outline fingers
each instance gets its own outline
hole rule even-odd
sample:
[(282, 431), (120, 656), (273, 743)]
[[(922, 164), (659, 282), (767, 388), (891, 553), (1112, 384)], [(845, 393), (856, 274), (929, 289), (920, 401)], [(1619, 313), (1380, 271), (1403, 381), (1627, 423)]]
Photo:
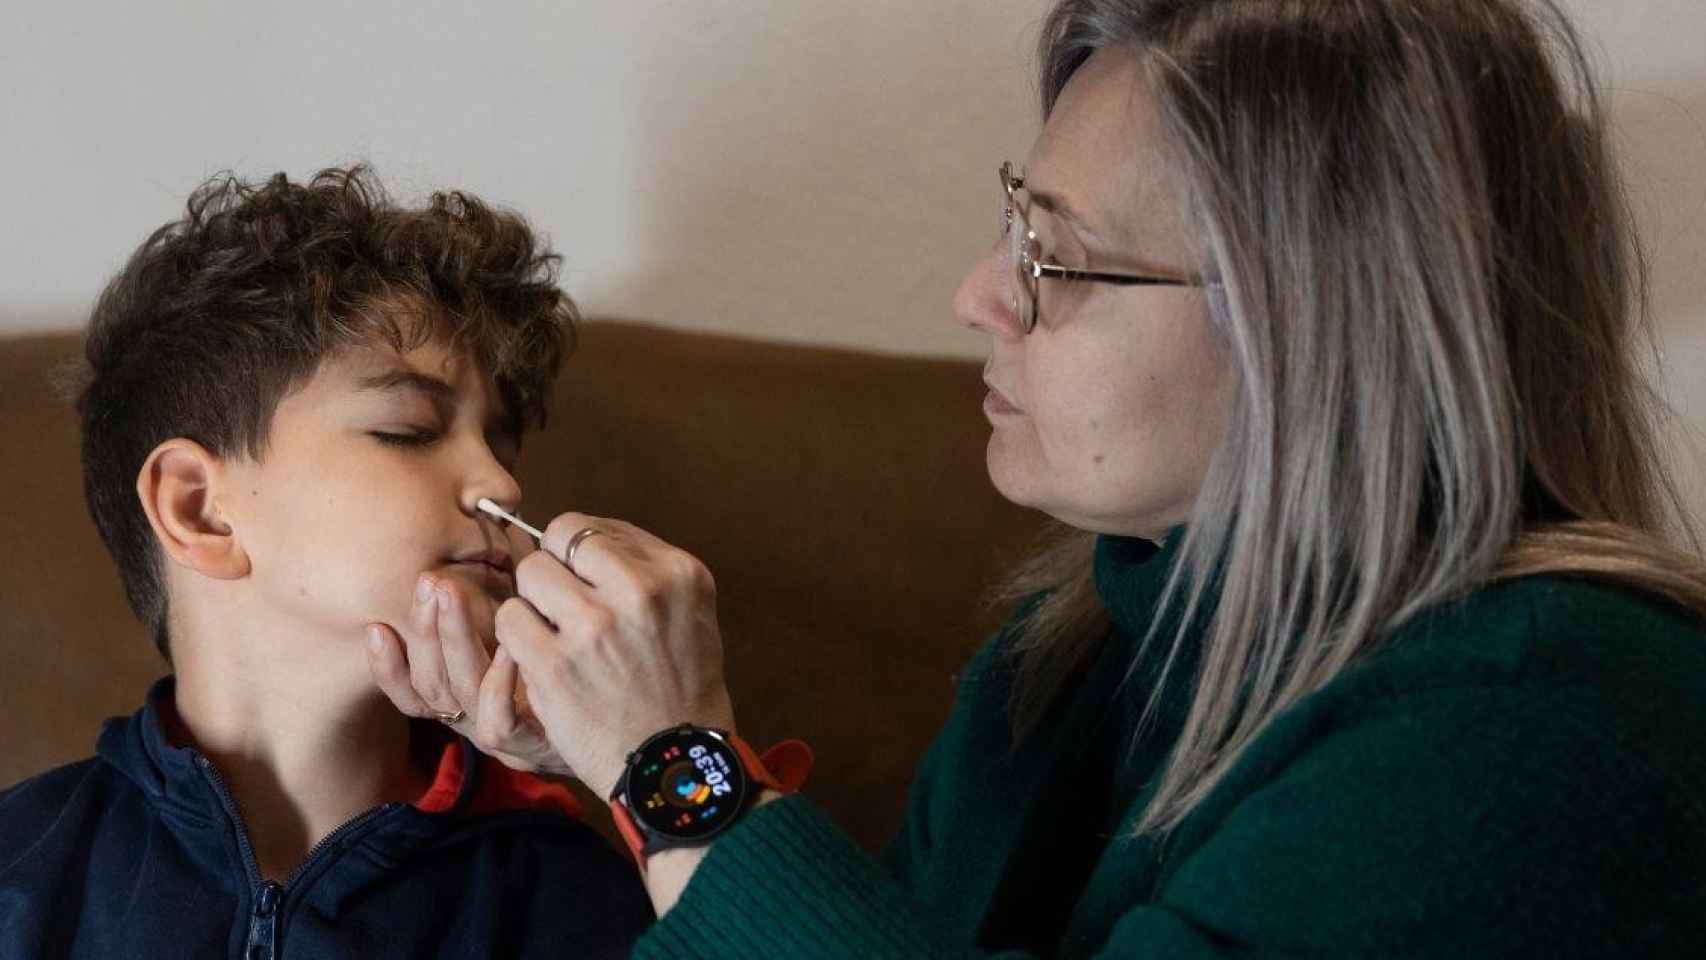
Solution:
[[(628, 567), (644, 562), (646, 554), (668, 546), (644, 531), (622, 521), (571, 512), (559, 515), (546, 528), (540, 549), (572, 569), (572, 573), (593, 587), (620, 588)], [(597, 531), (573, 545), (574, 538), (586, 530)], [(573, 548), (572, 564), (568, 563), (571, 544)]]
[[(500, 647), (494, 656), (491, 671), (481, 690), (482, 702), (479, 727), (474, 735), (477, 744), (512, 768), (561, 775), (572, 775), (572, 771), (551, 742), (548, 734), (530, 705), (525, 684), (518, 665), (506, 648)], [(481, 741), (483, 737), (491, 743), (489, 747)]]
[(509, 743), (517, 736), (518, 720), (515, 698), (518, 670), (514, 660), (501, 646), (492, 658), (490, 667), (481, 683), (479, 691), (479, 706), (473, 739), (483, 748), (496, 753), (500, 745)]
[[(584, 529), (590, 528), (599, 530), (606, 535), (614, 533), (622, 525), (620, 521), (574, 512), (566, 512), (554, 518), (544, 529), (544, 536), (540, 543), (540, 548), (560, 561), (564, 559), (568, 544), (575, 534)], [(577, 561), (584, 549), (576, 553)]]
[[(567, 570), (558, 559), (541, 550), (523, 559), (515, 570), (517, 595), (551, 628), (567, 624), (579, 624), (605, 607), (606, 602), (616, 597), (620, 591), (602, 594)], [(586, 554), (577, 552), (577, 563), (581, 562)], [(616, 579), (607, 575), (604, 582), (613, 583)], [(501, 643), (505, 641), (501, 628), (498, 634)]]
[(505, 601), (499, 608), (495, 617), (496, 633), (500, 644), (499, 653), (507, 660), (513, 660), (523, 673), (540, 678), (549, 677), (562, 661), (558, 655), (555, 628), (525, 599), (517, 597)]
[[(695, 557), (623, 522), (569, 512), (547, 524), (541, 551), (522, 560), (516, 569), (518, 595), (504, 602), (494, 616), (500, 649), (491, 672), (508, 678), (511, 657), (532, 705), (517, 721), (537, 730), (556, 752), (544, 762), (560, 762), (596, 791), (604, 794), (619, 774), (624, 752), (658, 729), (685, 716), (725, 724), (733, 717), (721, 675), (721, 647), (716, 621), (715, 588), (708, 573)], [(573, 557), (574, 574), (564, 566), (565, 550), (577, 533), (590, 527), (602, 533), (582, 540)], [(485, 690), (482, 703), (497, 703)]]
[(454, 714), (464, 709), (453, 694), (446, 669), (439, 629), (438, 593), (432, 580), (422, 577), (417, 585), (416, 599), (411, 615), (411, 628), (404, 635), (410, 679), (415, 691), (431, 708), (434, 713)]
[(485, 638), (476, 623), (477, 617), (473, 609), (477, 604), (490, 604), (483, 595), (475, 597), (455, 582), (440, 581), (436, 591), (436, 620), (443, 666), (451, 697), (460, 709), (472, 710), (480, 702), (481, 684), (492, 658), (486, 653)]
[(367, 650), (371, 671), (378, 686), (399, 711), (406, 715), (421, 718), (433, 717), (436, 711), (417, 694), (413, 686), (402, 639), (386, 624), (371, 624), (368, 629)]
[(559, 611), (553, 602), (556, 597), (576, 594), (614, 609), (632, 611), (656, 606), (659, 599), (670, 594), (693, 594), (697, 599), (714, 594), (714, 584), (708, 571), (694, 556), (625, 521), (566, 512), (547, 525), (540, 552), (560, 562), (564, 561), (576, 536), (588, 528), (599, 532), (581, 539), (574, 549), (572, 569), (556, 573), (539, 560), (525, 561), (530, 569), (524, 573), (518, 566), (518, 592), (556, 624), (566, 623), (564, 616), (576, 611), (578, 604)]
[[(524, 559), (516, 570), (518, 596), (526, 610), (513, 609), (507, 614), (517, 635), (512, 641), (499, 621), (499, 641), (510, 645), (525, 674), (547, 669), (543, 645), (555, 635), (558, 658), (573, 663), (599, 658), (601, 641), (623, 634), (695, 640), (715, 633), (715, 583), (706, 568), (693, 556), (623, 521), (566, 512), (548, 523), (541, 551)], [(577, 533), (590, 528), (608, 532), (582, 540), (574, 556), (575, 572), (568, 571), (559, 560)], [(642, 660), (656, 656), (640, 653)]]

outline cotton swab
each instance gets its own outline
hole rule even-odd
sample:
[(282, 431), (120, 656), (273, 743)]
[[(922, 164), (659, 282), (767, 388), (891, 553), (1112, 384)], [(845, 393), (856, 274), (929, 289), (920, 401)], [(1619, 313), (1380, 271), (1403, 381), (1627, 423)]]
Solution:
[(481, 498), (476, 505), (479, 510), (498, 519), (505, 521), (521, 529), (542, 545), (543, 533), (525, 522), (518, 517), (504, 510), (491, 500), (487, 498)]

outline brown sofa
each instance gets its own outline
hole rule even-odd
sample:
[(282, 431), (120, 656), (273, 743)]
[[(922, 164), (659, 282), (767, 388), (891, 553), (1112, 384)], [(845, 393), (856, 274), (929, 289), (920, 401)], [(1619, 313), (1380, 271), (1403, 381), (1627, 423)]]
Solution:
[[(567, 365), (550, 427), (527, 444), (521, 478), (531, 519), (569, 508), (631, 520), (698, 554), (717, 576), (730, 682), (744, 732), (757, 743), (792, 734), (811, 741), (820, 758), (808, 791), (833, 811), (860, 841), (874, 848), (897, 826), (913, 766), (950, 707), (955, 673), (998, 618), (982, 601), (986, 588), (1038, 533), (1040, 519), (1001, 500), (987, 481), (977, 365), (782, 345), (611, 322), (585, 324), (579, 349)], [(0, 697), (0, 786), (90, 753), (102, 718), (131, 711), (163, 666), (123, 603), (121, 588), (82, 504), (73, 414), (48, 385), (48, 370), (78, 351), (74, 334), (0, 340), (0, 473), (6, 504), (0, 511)]]

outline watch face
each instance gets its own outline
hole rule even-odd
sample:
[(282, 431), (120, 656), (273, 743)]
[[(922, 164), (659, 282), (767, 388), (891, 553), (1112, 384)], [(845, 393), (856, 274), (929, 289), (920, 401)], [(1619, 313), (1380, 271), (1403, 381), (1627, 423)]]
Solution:
[(709, 837), (733, 820), (743, 808), (748, 788), (747, 776), (732, 747), (714, 731), (692, 728), (680, 728), (659, 734), (641, 746), (629, 768), (626, 793), (628, 807), (639, 822), (656, 833), (683, 841)]

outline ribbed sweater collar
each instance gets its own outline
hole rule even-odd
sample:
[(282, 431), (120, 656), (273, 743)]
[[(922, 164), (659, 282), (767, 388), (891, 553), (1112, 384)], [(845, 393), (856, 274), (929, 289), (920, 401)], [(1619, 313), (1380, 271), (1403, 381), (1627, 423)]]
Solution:
[[(1191, 585), (1187, 574), (1147, 648), (1142, 645), (1155, 623), (1162, 594), (1180, 559), (1185, 530), (1182, 526), (1171, 529), (1158, 543), (1136, 538), (1101, 536), (1096, 543), (1093, 571), (1097, 591), (1114, 625), (1113, 645), (1124, 664), (1119, 699), (1128, 722), (1134, 722), (1152, 695), (1160, 694), (1158, 729), (1170, 737), (1183, 722), (1195, 690), (1205, 623), (1217, 605), (1218, 595), (1213, 582), (1205, 592), (1190, 628), (1180, 637), (1181, 618)], [(1156, 689), (1176, 640), (1180, 643), (1177, 655), (1162, 689)]]
[(1183, 527), (1175, 527), (1158, 542), (1132, 537), (1100, 536), (1096, 541), (1093, 564), (1094, 580), (1098, 594), (1113, 621), (1122, 633), (1141, 636), (1148, 631), (1168, 578), (1178, 559), (1178, 547), (1183, 538)]

